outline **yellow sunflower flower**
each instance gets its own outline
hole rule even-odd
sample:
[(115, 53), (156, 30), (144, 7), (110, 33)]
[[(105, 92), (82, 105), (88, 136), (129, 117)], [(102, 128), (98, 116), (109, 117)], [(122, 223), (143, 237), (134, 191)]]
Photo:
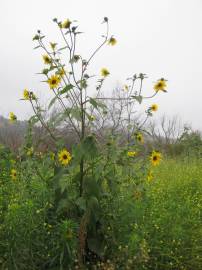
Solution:
[(150, 108), (152, 110), (150, 111), (156, 112), (158, 109), (158, 105), (156, 104), (152, 104)]
[(137, 133), (136, 136), (136, 140), (141, 143), (143, 144), (144, 142), (144, 138), (142, 134), (141, 133)]
[(135, 157), (137, 154), (137, 152), (133, 151), (128, 151), (127, 154), (128, 157)]
[(52, 62), (51, 58), (47, 55), (45, 55), (41, 56), (43, 57), (44, 63), (45, 64), (51, 64)]
[(11, 169), (11, 171), (10, 175), (12, 179), (12, 180), (16, 180), (17, 176), (17, 171), (15, 169)]
[(167, 87), (166, 80), (162, 78), (163, 79), (158, 80), (154, 85), (154, 89), (156, 92), (161, 91), (162, 91), (166, 92), (165, 88)]
[(105, 68), (102, 68), (101, 71), (101, 76), (106, 77), (111, 73)]
[(52, 89), (57, 88), (61, 80), (60, 76), (56, 75), (52, 75), (47, 81), (47, 82), (49, 85), (50, 89)]
[(108, 46), (109, 45), (113, 46), (116, 45), (117, 41), (114, 37), (111, 37), (108, 42)]
[(11, 122), (15, 122), (17, 120), (17, 116), (12, 112), (10, 112), (9, 115), (9, 119)]
[(61, 150), (58, 154), (58, 158), (60, 163), (65, 166), (66, 165), (68, 165), (72, 158), (70, 153), (65, 149)]
[(61, 28), (65, 28), (65, 29), (69, 28), (72, 22), (68, 19), (67, 19), (62, 23), (60, 25)]
[(152, 181), (154, 177), (152, 171), (149, 171), (147, 177), (147, 181), (150, 182)]
[(23, 96), (25, 100), (29, 100), (30, 98), (30, 94), (28, 90), (26, 89), (24, 89), (23, 94)]
[(153, 166), (155, 166), (159, 165), (160, 161), (162, 160), (162, 156), (160, 152), (156, 151), (153, 151), (150, 157), (151, 162)]

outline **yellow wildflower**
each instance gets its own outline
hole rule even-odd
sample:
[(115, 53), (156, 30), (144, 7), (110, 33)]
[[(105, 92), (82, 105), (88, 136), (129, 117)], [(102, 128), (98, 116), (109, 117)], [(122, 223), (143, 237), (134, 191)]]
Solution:
[(42, 56), (45, 64), (51, 64), (52, 60), (51, 59), (48, 55), (44, 55)]
[(54, 152), (50, 152), (50, 156), (51, 160), (53, 160), (54, 162), (55, 158), (55, 153)]
[(133, 151), (128, 151), (127, 154), (128, 157), (135, 157), (137, 154), (137, 152)]
[(60, 23), (60, 27), (63, 28), (69, 28), (72, 22), (68, 19), (66, 19), (61, 25)]
[(57, 88), (61, 80), (60, 76), (56, 75), (52, 75), (47, 81), (47, 82), (49, 85), (50, 89), (52, 89)]
[(153, 178), (153, 176), (152, 171), (149, 171), (147, 177), (148, 182), (150, 182)]
[(102, 68), (101, 71), (101, 76), (106, 77), (111, 73), (105, 68)]
[(113, 36), (109, 39), (108, 44), (109, 45), (113, 46), (116, 45), (117, 41)]
[(128, 85), (125, 84), (123, 88), (125, 91), (128, 91), (129, 89)]
[(163, 79), (158, 80), (154, 85), (154, 89), (156, 92), (161, 91), (162, 91), (166, 92), (165, 88), (167, 87), (166, 80), (162, 78)]
[(137, 133), (136, 136), (136, 140), (141, 143), (144, 143), (144, 139), (142, 134), (141, 133)]
[(89, 115), (89, 120), (92, 121), (96, 120), (95, 119), (95, 116), (91, 115), (90, 117)]
[(158, 105), (156, 104), (152, 104), (150, 108), (152, 112), (153, 111), (154, 112), (158, 110)]
[(161, 161), (162, 157), (161, 153), (157, 151), (153, 151), (150, 157), (151, 162), (153, 166), (159, 165), (160, 161)]
[(16, 180), (17, 176), (17, 171), (15, 169), (11, 169), (11, 174), (10, 175), (12, 179), (12, 180)]
[(65, 166), (66, 165), (68, 165), (72, 158), (70, 153), (65, 149), (61, 150), (58, 154), (58, 158), (60, 163)]
[(27, 154), (28, 156), (32, 156), (34, 151), (33, 147), (31, 147), (27, 149)]
[(28, 90), (26, 89), (24, 89), (23, 94), (23, 96), (25, 100), (29, 100), (30, 96), (30, 94)]
[(11, 122), (15, 122), (17, 120), (17, 116), (12, 112), (10, 112), (9, 115), (9, 119)]

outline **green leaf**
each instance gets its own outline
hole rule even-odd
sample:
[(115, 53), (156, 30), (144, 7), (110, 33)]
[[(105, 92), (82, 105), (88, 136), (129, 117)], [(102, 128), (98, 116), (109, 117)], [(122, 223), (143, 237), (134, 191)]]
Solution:
[[(83, 188), (85, 196), (89, 197), (87, 198), (93, 197), (98, 198), (100, 195), (100, 187), (97, 182), (96, 182), (94, 178), (90, 177), (86, 177), (85, 179), (84, 177)], [(88, 206), (89, 208), (89, 202), (87, 202)]]
[(61, 95), (63, 94), (66, 93), (73, 88), (73, 85), (69, 84), (70, 85), (66, 85), (61, 91), (59, 91), (60, 96)]
[(140, 96), (130, 96), (134, 99), (137, 100), (139, 104), (141, 104), (143, 99), (143, 97), (139, 95)]
[(89, 102), (94, 108), (98, 109), (99, 107), (103, 109), (106, 109), (106, 105), (100, 102), (96, 101), (96, 99), (91, 98), (90, 97)]
[(57, 51), (61, 51), (68, 48), (68, 46), (66, 46), (61, 48)]
[(80, 197), (76, 200), (76, 204), (81, 210), (85, 211), (86, 209), (86, 199), (82, 198), (84, 197)]

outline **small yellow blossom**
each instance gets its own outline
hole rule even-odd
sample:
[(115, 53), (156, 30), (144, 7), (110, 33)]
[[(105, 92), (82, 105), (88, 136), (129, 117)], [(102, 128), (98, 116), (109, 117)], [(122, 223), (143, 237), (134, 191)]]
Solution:
[(136, 136), (136, 140), (141, 143), (143, 144), (144, 143), (144, 139), (142, 134), (141, 133), (137, 133)]
[(153, 180), (154, 176), (153, 177), (152, 171), (149, 171), (147, 177), (148, 182), (151, 182), (149, 181)]
[(10, 112), (9, 115), (9, 119), (11, 122), (15, 122), (17, 120), (17, 116), (12, 112)]
[(166, 92), (165, 88), (167, 87), (166, 80), (162, 78), (163, 79), (158, 80), (154, 85), (154, 89), (156, 92), (161, 91), (162, 91)]
[(105, 68), (102, 68), (101, 71), (101, 76), (106, 77), (111, 73)]
[(133, 151), (128, 151), (127, 154), (128, 157), (135, 157), (137, 154), (137, 152)]
[(113, 46), (116, 45), (117, 41), (114, 37), (111, 37), (108, 42), (108, 46), (109, 45)]
[(156, 112), (158, 109), (158, 105), (156, 104), (152, 104), (150, 108), (152, 110), (150, 111)]
[(65, 28), (65, 29), (69, 28), (72, 22), (68, 19), (67, 19), (62, 23), (60, 25), (61, 28)]
[(89, 119), (90, 121), (94, 121), (95, 120), (95, 116), (91, 115), (90, 114)]
[(11, 174), (10, 175), (12, 179), (12, 180), (16, 180), (17, 176), (17, 171), (15, 169), (11, 169)]
[(28, 90), (26, 89), (24, 89), (23, 94), (23, 96), (25, 100), (29, 100), (30, 96), (30, 94)]
[(128, 85), (125, 84), (123, 88), (126, 92), (130, 89), (129, 88)]
[(55, 153), (54, 152), (50, 152), (50, 156), (51, 160), (53, 160), (54, 162), (55, 158)]
[(27, 149), (27, 154), (28, 156), (32, 156), (34, 152), (34, 151), (33, 147), (31, 147)]
[(58, 154), (58, 158), (60, 163), (65, 166), (66, 165), (68, 165), (72, 158), (70, 153), (65, 149), (61, 150)]
[(48, 55), (44, 55), (42, 56), (45, 64), (51, 64), (52, 60), (51, 59)]
[(47, 82), (49, 85), (50, 89), (52, 89), (57, 88), (61, 80), (60, 76), (56, 75), (52, 75), (47, 81)]
[(150, 157), (151, 162), (153, 166), (159, 165), (160, 161), (161, 161), (162, 157), (161, 153), (157, 151), (153, 151)]

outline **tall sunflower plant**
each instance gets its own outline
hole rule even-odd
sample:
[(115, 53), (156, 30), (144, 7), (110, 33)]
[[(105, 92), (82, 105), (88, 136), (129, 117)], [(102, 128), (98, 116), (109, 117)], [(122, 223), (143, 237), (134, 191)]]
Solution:
[[(85, 259), (89, 250), (98, 256), (103, 256), (104, 252), (105, 241), (103, 235), (104, 233), (101, 228), (103, 223), (102, 206), (106, 194), (116, 194), (120, 181), (116, 179), (121, 170), (125, 168), (125, 164), (133, 164), (136, 159), (142, 155), (134, 149), (136, 146), (130, 143), (122, 151), (116, 144), (114, 138), (110, 138), (107, 143), (106, 147), (101, 147), (98, 143), (94, 129), (96, 114), (102, 115), (107, 113), (106, 100), (114, 100), (116, 103), (116, 98), (108, 96), (103, 97), (103, 87), (105, 82), (112, 73), (105, 67), (101, 67), (98, 75), (91, 74), (90, 69), (91, 63), (95, 60), (96, 56), (103, 48), (117, 45), (117, 41), (114, 36), (109, 34), (109, 21), (106, 16), (103, 21), (103, 25), (106, 29), (99, 44), (91, 53), (88, 57), (84, 57), (78, 53), (79, 36), (83, 33), (78, 28), (77, 21), (67, 19), (62, 22), (55, 18), (53, 20), (57, 27), (62, 39), (63, 44), (60, 45), (55, 42), (45, 42), (46, 38), (39, 29), (32, 40), (37, 43), (35, 49), (40, 49), (42, 52), (42, 59), (44, 67), (40, 74), (50, 93), (51, 99), (48, 105), (47, 111), (51, 112), (55, 106), (59, 108), (52, 118), (48, 119), (44, 115), (44, 111), (36, 94), (31, 89), (24, 89), (23, 96), (23, 100), (31, 104), (34, 114), (30, 119), (30, 123), (34, 126), (40, 124), (46, 131), (55, 146), (55, 151), (52, 156), (54, 171), (52, 178), (56, 192), (56, 208), (60, 210), (62, 214), (74, 212), (74, 218), (79, 221), (78, 236), (78, 259), (81, 270)], [(127, 79), (127, 83), (123, 84), (123, 91), (127, 91), (127, 96), (122, 98), (130, 104), (137, 105), (141, 105), (144, 99), (151, 99), (160, 92), (166, 92), (167, 82), (164, 78), (157, 80), (153, 87), (153, 94), (150, 96), (143, 96), (143, 81), (147, 78), (145, 74), (139, 73), (134, 75)], [(144, 144), (143, 129), (144, 125), (147, 120), (158, 108), (157, 104), (152, 104), (146, 111), (145, 119), (131, 135), (131, 139), (140, 144)], [(64, 134), (58, 131), (66, 125), (73, 134), (77, 143), (69, 149), (66, 148), (64, 142)], [(153, 151), (148, 159), (152, 165), (158, 165), (161, 159), (161, 155), (158, 151)], [(74, 195), (74, 199), (69, 203), (69, 195), (70, 185), (75, 186)], [(13, 122), (17, 120), (17, 116), (12, 112), (9, 120)], [(98, 78), (94, 86), (91, 85), (92, 78)], [(89, 92), (90, 86), (95, 88), (93, 95), (91, 90)], [(152, 173), (149, 170), (149, 181), (152, 177)], [(74, 211), (69, 211), (68, 207), (74, 207)], [(66, 181), (61, 181), (65, 178), (70, 180)]]

